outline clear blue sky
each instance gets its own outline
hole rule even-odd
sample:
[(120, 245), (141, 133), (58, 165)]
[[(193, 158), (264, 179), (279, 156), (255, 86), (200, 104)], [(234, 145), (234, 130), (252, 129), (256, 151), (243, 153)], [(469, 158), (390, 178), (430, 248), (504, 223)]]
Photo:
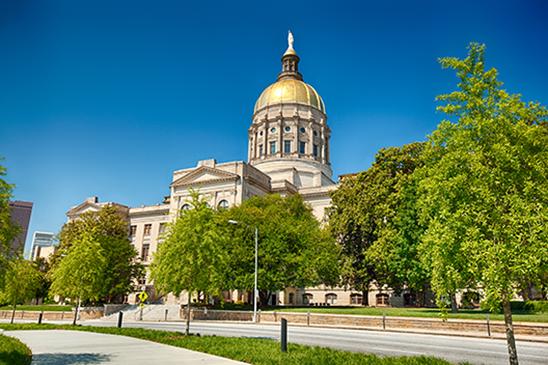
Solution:
[(159, 203), (168, 192), (172, 170), (194, 166), (197, 160), (211, 158), (221, 161), (246, 160), (247, 132), (255, 100), (263, 89), (273, 81), (280, 69), (280, 57), (286, 47), (287, 29), (293, 30), (304, 76), (324, 98), (332, 131), (331, 147), (333, 168), (336, 175), (367, 169), (379, 148), (423, 140), (443, 117), (435, 112), (434, 96), (454, 89), (457, 80), (451, 72), (439, 69), (438, 56), (464, 56), (469, 41), (486, 42), (488, 65), (497, 67), (508, 91), (522, 93), (525, 99), (548, 103), (548, 2), (544, 1), (322, 1), (222, 1), (19, 1), (0, 1), (0, 153), (8, 170), (8, 180), (16, 185), (13, 198), (35, 202), (29, 235), (35, 230), (58, 231), (69, 208), (91, 195), (133, 206)]

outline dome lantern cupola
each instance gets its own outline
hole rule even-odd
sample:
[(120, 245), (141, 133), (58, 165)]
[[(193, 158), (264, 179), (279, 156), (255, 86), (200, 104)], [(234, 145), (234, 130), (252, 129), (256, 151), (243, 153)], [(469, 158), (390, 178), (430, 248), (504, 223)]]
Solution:
[(288, 79), (292, 79), (303, 80), (302, 76), (298, 70), (298, 66), (300, 59), (293, 47), (294, 39), (293, 34), (289, 30), (288, 37), (288, 47), (287, 49), (282, 57), (282, 72), (278, 76), (278, 80)]

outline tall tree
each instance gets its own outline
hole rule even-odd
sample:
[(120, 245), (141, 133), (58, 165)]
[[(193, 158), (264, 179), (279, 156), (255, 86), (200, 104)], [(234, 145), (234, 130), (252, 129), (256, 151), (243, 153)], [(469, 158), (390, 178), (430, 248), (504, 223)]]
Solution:
[(419, 261), (417, 249), (423, 230), (419, 223), (415, 206), (416, 196), (416, 182), (413, 178), (413, 173), (421, 164), (422, 143), (414, 143), (405, 146), (382, 149), (377, 153), (374, 164), (367, 170), (355, 176), (350, 176), (343, 179), (339, 188), (332, 194), (333, 204), (329, 212), (329, 225), (333, 234), (341, 242), (347, 265), (344, 276), (347, 284), (363, 291), (366, 299), (370, 283), (374, 281), (380, 285), (386, 284), (397, 290), (406, 287), (416, 291), (422, 291), (428, 281), (427, 272)]
[(105, 256), (97, 259), (104, 260), (108, 263), (103, 267), (102, 278), (102, 286), (98, 288), (99, 292), (96, 300), (108, 302), (118, 300), (133, 289), (134, 280), (142, 275), (143, 267), (136, 261), (137, 253), (129, 238), (129, 228), (127, 223), (114, 206), (106, 205), (96, 212), (85, 212), (79, 218), (69, 222), (64, 225), (59, 235), (60, 242), (59, 247), (52, 259), (52, 267), (53, 271), (71, 251), (74, 245), (80, 242), (88, 240), (95, 242), (100, 249), (97, 253)]
[(300, 195), (293, 195), (286, 197), (273, 194), (264, 196), (255, 196), (223, 213), (225, 223), (230, 220), (238, 221), (237, 225), (231, 227), (231, 238), (227, 248), (230, 260), (229, 271), (226, 276), (227, 289), (243, 289), (252, 291), (254, 286), (254, 227), (258, 228), (258, 286), (261, 304), (266, 304), (272, 292), (283, 290), (288, 287), (303, 287), (321, 284), (333, 285), (339, 282), (339, 249), (335, 242), (325, 230), (321, 229), (320, 224)]
[(12, 305), (12, 314), (10, 323), (13, 323), (17, 304), (22, 303), (27, 300), (33, 298), (39, 288), (42, 279), (40, 273), (32, 262), (23, 259), (23, 258), (18, 257), (12, 259), (8, 262), (8, 266), (6, 274), (5, 286), (1, 293), (2, 299), (8, 302)]
[(546, 124), (547, 110), (538, 104), (521, 102), (519, 95), (511, 95), (502, 89), (494, 67), (486, 71), (484, 58), (485, 46), (471, 43), (466, 59), (441, 58), (442, 67), (455, 70), (459, 79), (458, 90), (437, 98), (444, 103), (439, 109), (454, 119), (442, 122), (430, 137), (425, 153), (425, 166), (417, 173), (421, 176), (419, 200), (422, 218), (428, 227), (421, 246), (422, 256), (432, 269), (432, 285), (439, 297), (475, 282), (483, 288), (486, 302), (493, 308), (503, 305), (510, 364), (517, 364), (518, 360), (513, 331), (510, 301), (520, 283), (532, 280), (537, 283), (548, 270), (548, 232), (545, 227), (548, 220), (548, 130)]
[[(13, 224), (10, 215), (9, 199), (11, 198), (13, 186), (5, 181), (3, 177), (6, 175), (6, 168), (0, 164), (0, 289), (4, 283), (5, 276), (8, 265), (8, 260), (11, 254), (10, 250), (11, 244), (19, 232), (19, 227)], [(0, 162), (3, 160), (0, 157)]]
[(213, 294), (219, 293), (223, 286), (223, 275), (225, 271), (226, 255), (223, 248), (225, 240), (219, 227), (215, 211), (209, 207), (205, 201), (199, 197), (197, 193), (193, 193), (191, 203), (192, 209), (181, 211), (181, 215), (168, 227), (165, 239), (155, 254), (150, 269), (151, 277), (154, 281), (155, 288), (162, 293), (172, 293), (178, 296), (184, 291), (188, 293), (186, 334), (189, 334), (191, 295), (201, 291)]
[(76, 324), (79, 310), (82, 301), (97, 301), (101, 299), (101, 294), (104, 293), (104, 284), (108, 270), (108, 252), (105, 252), (100, 243), (89, 232), (83, 232), (73, 241), (70, 247), (65, 251), (66, 253), (53, 269), (52, 274), (52, 284), (50, 288), (51, 293), (67, 298), (77, 299), (77, 307), (74, 315), (73, 324)]

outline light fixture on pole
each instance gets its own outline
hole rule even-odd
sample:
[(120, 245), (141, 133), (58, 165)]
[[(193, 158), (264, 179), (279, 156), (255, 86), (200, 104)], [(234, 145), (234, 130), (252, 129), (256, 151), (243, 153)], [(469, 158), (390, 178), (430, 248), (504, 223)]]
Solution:
[[(253, 318), (252, 320), (255, 324), (257, 321), (257, 308), (258, 286), (258, 228), (256, 225), (254, 228), (255, 244), (254, 273), (254, 281), (253, 304)], [(241, 224), (237, 221), (233, 220), (229, 220), (228, 223), (235, 225)]]

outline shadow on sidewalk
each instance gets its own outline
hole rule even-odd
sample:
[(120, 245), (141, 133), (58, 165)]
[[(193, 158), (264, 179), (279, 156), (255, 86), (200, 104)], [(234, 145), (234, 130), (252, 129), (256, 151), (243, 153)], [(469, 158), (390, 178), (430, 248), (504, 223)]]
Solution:
[(111, 357), (110, 355), (89, 353), (79, 353), (75, 354), (69, 353), (53, 353), (49, 354), (37, 354), (32, 356), (32, 365), (87, 365), (100, 364), (104, 362), (109, 361)]

